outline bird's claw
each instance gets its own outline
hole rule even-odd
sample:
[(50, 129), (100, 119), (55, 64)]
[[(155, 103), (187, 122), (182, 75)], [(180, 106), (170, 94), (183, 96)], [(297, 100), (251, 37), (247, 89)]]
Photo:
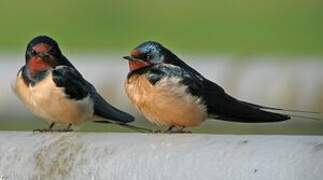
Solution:
[(42, 129), (35, 129), (34, 128), (33, 133), (39, 132), (40, 133), (45, 133), (60, 132), (71, 132), (74, 130), (72, 129), (57, 129), (55, 130), (51, 129), (46, 128)]
[(156, 130), (151, 133), (162, 134), (180, 134), (191, 133), (193, 132), (185, 130), (182, 128), (177, 129), (179, 128), (169, 128), (171, 129), (163, 130)]
[(34, 128), (33, 133), (39, 132), (40, 133), (50, 132), (53, 132), (53, 129), (45, 128), (41, 129), (35, 129)]
[(74, 130), (72, 129), (59, 129), (55, 132), (72, 132)]
[(178, 131), (174, 131), (170, 133), (178, 133), (187, 134), (191, 134), (193, 132), (191, 131), (185, 130), (182, 130)]

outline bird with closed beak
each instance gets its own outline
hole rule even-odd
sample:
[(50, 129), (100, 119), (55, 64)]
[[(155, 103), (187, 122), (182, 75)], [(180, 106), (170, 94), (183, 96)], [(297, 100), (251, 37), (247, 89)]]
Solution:
[(117, 109), (104, 100), (96, 90), (94, 86), (84, 79), (80, 73), (62, 53), (56, 41), (47, 36), (37, 36), (28, 43), (25, 55), (25, 65), (19, 71), (15, 82), (13, 85), (13, 90), (26, 107), (35, 114), (40, 117), (47, 120), (50, 124), (49, 128), (41, 129), (36, 129), (36, 131), (54, 131), (53, 127), (55, 123), (66, 124), (66, 128), (56, 130), (59, 131), (71, 131), (74, 126), (80, 126), (84, 121), (93, 120), (95, 116), (102, 118), (102, 122), (113, 123), (121, 125), (134, 121), (133, 116)]
[(141, 44), (132, 50), (129, 56), (122, 57), (128, 61), (130, 72), (128, 73), (125, 88), (127, 94), (134, 106), (152, 123), (169, 127), (165, 132), (188, 132), (184, 128), (198, 126), (208, 118), (228, 121), (248, 123), (263, 123), (284, 121), (290, 119), (289, 115), (272, 112), (266, 110), (292, 111), (298, 110), (287, 110), (263, 106), (239, 100), (229, 95), (217, 84), (207, 79), (200, 73), (188, 65), (168, 49), (157, 42), (152, 41), (148, 41)]

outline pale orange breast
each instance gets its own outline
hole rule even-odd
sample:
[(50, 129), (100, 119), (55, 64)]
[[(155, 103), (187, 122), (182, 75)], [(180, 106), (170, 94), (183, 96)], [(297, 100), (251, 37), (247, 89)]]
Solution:
[(126, 92), (132, 102), (141, 113), (150, 121), (159, 125), (163, 125), (172, 126), (170, 125), (190, 127), (199, 125), (207, 118), (207, 114), (206, 109), (202, 101), (198, 98), (193, 96), (186, 92), (186, 86), (179, 83), (180, 79), (176, 78), (165, 78), (161, 80), (154, 85), (151, 84), (145, 75), (134, 75), (126, 81), (125, 86)]
[(93, 103), (89, 97), (77, 101), (72, 99), (68, 99), (64, 93), (62, 88), (56, 87), (54, 83), (50, 74), (44, 79), (32, 87), (25, 84), (21, 76), (21, 73), (19, 73), (13, 88), (16, 94), (26, 106), (30, 110), (35, 114), (51, 122), (71, 124), (78, 126), (83, 122), (89, 119), (93, 116)]

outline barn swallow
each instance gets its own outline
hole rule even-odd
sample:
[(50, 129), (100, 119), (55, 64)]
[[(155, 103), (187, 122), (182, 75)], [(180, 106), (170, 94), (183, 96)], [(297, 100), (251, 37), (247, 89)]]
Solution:
[(130, 72), (129, 71), (125, 85), (125, 89), (128, 96), (137, 109), (152, 123), (169, 127), (166, 132), (185, 132), (183, 128), (198, 126), (208, 118), (228, 121), (248, 123), (257, 123), (278, 122), (290, 119), (289, 115), (266, 111), (267, 110), (290, 111), (298, 111), (296, 110), (287, 110), (263, 106), (239, 100), (226, 93), (222, 87), (207, 79), (200, 73), (188, 65), (168, 49), (164, 47), (158, 42), (148, 41), (141, 44), (132, 50), (129, 56), (122, 57), (128, 61)]
[(106, 102), (96, 90), (94, 86), (84, 79), (80, 73), (63, 54), (55, 40), (47, 36), (37, 36), (28, 43), (25, 55), (25, 65), (19, 71), (15, 82), (13, 85), (13, 90), (26, 107), (36, 115), (47, 120), (50, 124), (49, 128), (43, 129), (38, 129), (35, 131), (55, 131), (51, 128), (57, 123), (66, 124), (68, 128), (56, 131), (71, 131), (73, 126), (78, 126), (84, 122), (92, 119), (96, 116), (104, 119), (105, 123), (113, 123), (121, 125), (130, 126), (124, 124), (134, 121), (134, 117), (127, 113), (121, 111)]

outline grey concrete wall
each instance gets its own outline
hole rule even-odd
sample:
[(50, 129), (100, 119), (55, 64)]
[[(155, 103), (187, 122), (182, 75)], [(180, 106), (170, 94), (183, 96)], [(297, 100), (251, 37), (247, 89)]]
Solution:
[(8, 180), (17, 179), (21, 180), (38, 179), (44, 180), (48, 179), (107, 180), (155, 180), (176, 179), (209, 180), (217, 179), (222, 180), (320, 180), (323, 176), (323, 136), (244, 136), (222, 135), (178, 134), (142, 134), (80, 133), (59, 133), (33, 134), (29, 132), (0, 132), (0, 175)]

